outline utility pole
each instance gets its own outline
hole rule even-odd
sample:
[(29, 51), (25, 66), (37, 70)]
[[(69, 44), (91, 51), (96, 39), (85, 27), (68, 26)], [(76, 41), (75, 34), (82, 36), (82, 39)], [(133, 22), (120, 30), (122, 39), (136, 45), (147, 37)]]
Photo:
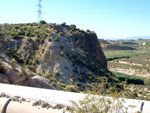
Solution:
[(38, 12), (37, 10), (38, 14), (38, 22), (40, 22), (42, 18), (42, 5), (41, 4), (42, 0), (39, 0), (39, 2), (37, 6), (38, 6)]

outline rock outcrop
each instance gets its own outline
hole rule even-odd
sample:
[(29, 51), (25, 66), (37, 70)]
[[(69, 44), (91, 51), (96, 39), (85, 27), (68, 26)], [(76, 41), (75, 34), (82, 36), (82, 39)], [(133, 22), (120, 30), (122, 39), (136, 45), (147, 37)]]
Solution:
[[(29, 24), (23, 26), (21, 25), (16, 25), (8, 26), (13, 29), (17, 29), (16, 35), (12, 34), (12, 32), (7, 31), (5, 32), (10, 32), (1, 37), (0, 42), (3, 45), (0, 47), (0, 51), (10, 58), (4, 61), (3, 60), (5, 74), (4, 74), (8, 79), (9, 82), (13, 84), (30, 86), (34, 87), (51, 88), (58, 88), (54, 86), (57, 86), (63, 89), (67, 85), (73, 85), (80, 84), (88, 82), (92, 82), (96, 80), (101, 76), (106, 76), (110, 72), (106, 69), (107, 65), (107, 62), (97, 37), (96, 33), (89, 30), (85, 31), (77, 29), (75, 25), (69, 25), (71, 26), (66, 25), (46, 24), (44, 25), (35, 23), (31, 25)], [(49, 79), (42, 81), (46, 74), (50, 74), (45, 77)], [(14, 59), (16, 62), (9, 62)], [(27, 69), (21, 66), (29, 67)], [(39, 75), (43, 78), (41, 78), (35, 75)], [(8, 28), (7, 26), (4, 30)]]
[[(75, 25), (71, 25), (71, 27), (63, 27), (59, 25), (55, 27), (57, 28), (56, 29), (61, 31), (61, 32), (65, 33), (65, 37), (69, 37), (69, 41), (73, 43), (74, 43), (75, 46), (81, 50), (83, 50), (89, 57), (93, 57), (92, 58), (100, 63), (105, 67), (107, 67), (107, 62), (104, 54), (102, 50), (101, 46), (97, 37), (96, 33), (95, 33), (92, 31), (86, 31), (88, 32), (81, 31), (80, 33), (80, 30), (77, 30)], [(69, 28), (75, 29), (73, 30), (75, 31), (70, 30)]]
[(0, 74), (0, 83), (5, 83), (9, 84), (9, 82), (8, 77), (4, 76), (6, 75)]

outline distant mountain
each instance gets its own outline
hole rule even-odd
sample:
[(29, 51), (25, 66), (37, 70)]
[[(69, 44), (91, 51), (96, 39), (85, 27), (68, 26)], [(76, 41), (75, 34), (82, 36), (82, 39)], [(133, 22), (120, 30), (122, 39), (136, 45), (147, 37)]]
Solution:
[(133, 40), (142, 39), (150, 39), (150, 36), (135, 36), (131, 37), (127, 37), (123, 39), (135, 39)]
[(150, 36), (132, 36), (134, 37), (130, 37), (118, 38), (110, 38), (112, 39), (108, 38), (110, 39), (104, 38), (104, 39), (108, 41), (112, 40), (113, 42), (113, 40), (122, 41), (127, 40), (131, 40), (144, 39), (150, 39)]

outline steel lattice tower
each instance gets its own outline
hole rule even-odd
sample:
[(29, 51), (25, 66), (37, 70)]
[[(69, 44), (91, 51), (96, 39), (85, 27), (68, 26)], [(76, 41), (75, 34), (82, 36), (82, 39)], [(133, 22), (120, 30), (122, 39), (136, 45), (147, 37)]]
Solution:
[(42, 18), (42, 5), (41, 4), (42, 0), (39, 0), (39, 2), (37, 6), (38, 6), (38, 22), (40, 22)]

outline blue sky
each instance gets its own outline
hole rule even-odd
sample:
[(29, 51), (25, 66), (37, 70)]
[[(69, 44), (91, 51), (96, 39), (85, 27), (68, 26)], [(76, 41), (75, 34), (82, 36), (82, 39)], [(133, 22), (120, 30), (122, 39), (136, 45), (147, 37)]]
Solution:
[[(150, 36), (150, 0), (43, 0), (42, 5), (43, 6), (42, 10), (43, 14), (42, 15), (42, 19), (49, 23), (56, 23), (61, 24), (59, 23), (65, 22), (69, 25), (74, 24), (79, 28), (84, 30), (89, 29), (96, 32), (99, 38), (111, 39), (116, 38), (122, 38), (136, 36)], [(37, 8), (38, 0), (1, 0), (0, 3), (0, 23), (22, 23), (37, 22)]]

